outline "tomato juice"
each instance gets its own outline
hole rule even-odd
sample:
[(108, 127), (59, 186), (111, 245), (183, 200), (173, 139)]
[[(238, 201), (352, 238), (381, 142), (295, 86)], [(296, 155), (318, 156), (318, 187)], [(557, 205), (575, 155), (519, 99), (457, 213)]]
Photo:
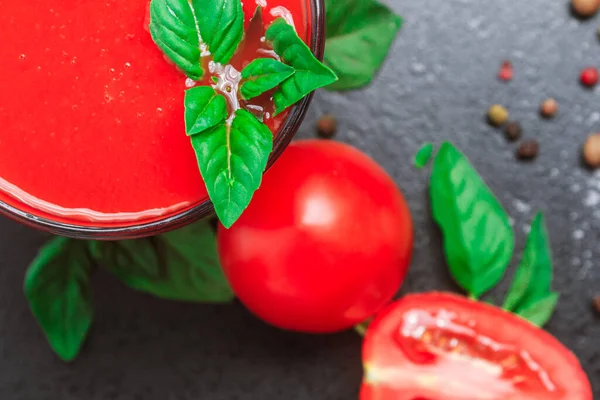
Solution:
[[(123, 227), (160, 220), (193, 208), (208, 199), (184, 125), (184, 90), (195, 85), (165, 59), (148, 32), (148, 0), (120, 2), (113, 0), (19, 2), (12, 0), (1, 0), (0, 31), (3, 41), (0, 52), (0, 202), (31, 216), (78, 227)], [(263, 40), (264, 26), (251, 20), (258, 5), (262, 6), (265, 27), (276, 17), (283, 17), (293, 23), (300, 37), (310, 45), (311, 29), (311, 3), (307, 0), (244, 0), (247, 33), (227, 71), (214, 71), (235, 74), (255, 58), (274, 56)], [(271, 119), (272, 105), (267, 96), (250, 101), (245, 108), (264, 116), (265, 122), (275, 134), (286, 117), (285, 113)], [(208, 82), (209, 57), (205, 57), (205, 78)]]

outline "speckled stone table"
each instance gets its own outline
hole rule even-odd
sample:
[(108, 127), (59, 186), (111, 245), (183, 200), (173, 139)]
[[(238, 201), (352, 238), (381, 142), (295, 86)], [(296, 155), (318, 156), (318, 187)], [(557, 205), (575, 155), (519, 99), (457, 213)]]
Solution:
[[(592, 296), (600, 293), (600, 175), (581, 168), (579, 148), (589, 132), (600, 129), (600, 91), (583, 90), (577, 83), (580, 68), (600, 64), (600, 43), (595, 35), (600, 18), (582, 23), (570, 15), (566, 1), (395, 0), (390, 3), (407, 21), (387, 64), (373, 85), (365, 91), (339, 94), (319, 92), (299, 136), (312, 137), (314, 122), (321, 113), (332, 112), (339, 118), (340, 139), (361, 148), (385, 166), (405, 192), (413, 212), (417, 232), (415, 256), (403, 291), (455, 290), (442, 259), (440, 236), (431, 221), (426, 193), (427, 172), (415, 170), (411, 165), (412, 156), (424, 141), (452, 140), (469, 156), (511, 214), (521, 250), (529, 221), (538, 209), (546, 213), (554, 251), (556, 288), (563, 296), (548, 329), (579, 356), (594, 386), (596, 398), (600, 399), (600, 318), (590, 306)], [(251, 317), (240, 305), (204, 306), (161, 301), (130, 291), (101, 271), (94, 278), (95, 324), (80, 359), (70, 365), (61, 363), (51, 352), (28, 309), (21, 288), (25, 268), (46, 236), (7, 220), (0, 219), (0, 399), (13, 400), (233, 400), (242, 399), (331, 400), (356, 398), (361, 374), (359, 337), (353, 332), (330, 336), (309, 336), (280, 332)], [(515, 147), (506, 143), (501, 134), (484, 123), (485, 110), (492, 102), (508, 105), (514, 118), (521, 121), (526, 137), (538, 139), (542, 145), (539, 160), (525, 165), (514, 160)], [(543, 122), (537, 115), (538, 103), (547, 96), (556, 97), (561, 107), (558, 119)], [(503, 59), (513, 61), (516, 79), (506, 85), (494, 78)], [(507, 279), (491, 296), (500, 299), (506, 291)]]

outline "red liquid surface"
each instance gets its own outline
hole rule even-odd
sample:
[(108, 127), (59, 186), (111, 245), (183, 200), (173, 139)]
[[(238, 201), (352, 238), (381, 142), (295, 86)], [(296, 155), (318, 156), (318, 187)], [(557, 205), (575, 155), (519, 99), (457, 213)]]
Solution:
[[(167, 62), (148, 34), (147, 0), (50, 0), (27, 2), (0, 0), (0, 35), (3, 39), (0, 54), (0, 200), (26, 212), (56, 221), (85, 226), (124, 226), (159, 219), (192, 207), (207, 199), (206, 190), (199, 173), (194, 154), (184, 129), (183, 102), (186, 77)], [(284, 7), (291, 13), (298, 34), (306, 41), (309, 33), (307, 0), (267, 0), (268, 5), (263, 12), (266, 24)], [(235, 56), (232, 65), (239, 70), (255, 57), (266, 57), (256, 51), (264, 45), (257, 34), (246, 36), (241, 52)], [(256, 7), (254, 0), (244, 0), (244, 10), (249, 21)], [(275, 133), (284, 117), (265, 121)]]

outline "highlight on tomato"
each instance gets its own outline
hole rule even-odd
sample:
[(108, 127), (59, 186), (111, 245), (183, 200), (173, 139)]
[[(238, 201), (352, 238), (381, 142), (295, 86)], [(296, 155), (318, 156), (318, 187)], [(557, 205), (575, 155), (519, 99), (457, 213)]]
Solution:
[(224, 272), (238, 298), (251, 311), (266, 322), (283, 329), (314, 333), (333, 332), (346, 329), (369, 318), (387, 304), (398, 291), (408, 268), (413, 244), (413, 229), (409, 210), (403, 197), (393, 180), (376, 162), (358, 150), (342, 143), (318, 140), (293, 142), (267, 174), (246, 211), (230, 230), (220, 226), (218, 233), (218, 248)]
[(411, 294), (390, 305), (379, 314), (368, 328), (363, 346), (364, 378), (360, 396), (360, 400), (592, 400), (591, 385), (577, 358), (553, 336), (519, 317), (496, 307), (452, 294), (440, 293)]

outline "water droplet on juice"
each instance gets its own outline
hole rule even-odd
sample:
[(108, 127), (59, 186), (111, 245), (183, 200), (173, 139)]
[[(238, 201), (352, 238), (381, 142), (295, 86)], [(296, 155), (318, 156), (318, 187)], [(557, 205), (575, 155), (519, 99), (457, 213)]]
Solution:
[(160, 114), (158, 115), (162, 114), (163, 110), (162, 108), (158, 107), (157, 110), (157, 114)]
[(26, 55), (24, 54), (20, 54), (19, 56), (19, 60), (24, 61), (26, 59)]
[(124, 67), (128, 69), (129, 68), (131, 67), (131, 64), (128, 62), (127, 61), (124, 65)]
[(115, 69), (114, 68), (110, 68), (109, 71), (111, 74), (115, 73)]

